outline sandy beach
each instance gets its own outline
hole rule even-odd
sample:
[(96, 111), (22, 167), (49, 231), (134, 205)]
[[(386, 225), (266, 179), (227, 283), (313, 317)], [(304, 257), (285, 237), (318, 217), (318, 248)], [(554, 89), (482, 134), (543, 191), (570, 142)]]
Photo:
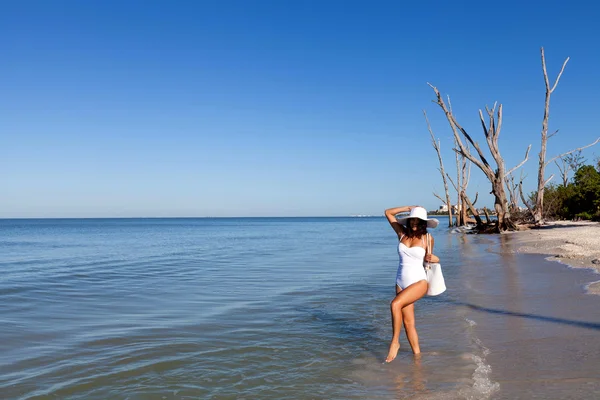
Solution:
[[(549, 222), (545, 227), (511, 233), (518, 239), (521, 244), (517, 249), (518, 253), (546, 254), (551, 256), (547, 259), (558, 261), (576, 268), (593, 268), (600, 274), (600, 223), (585, 221), (578, 222), (566, 221)], [(588, 293), (600, 295), (600, 281), (589, 285)]]

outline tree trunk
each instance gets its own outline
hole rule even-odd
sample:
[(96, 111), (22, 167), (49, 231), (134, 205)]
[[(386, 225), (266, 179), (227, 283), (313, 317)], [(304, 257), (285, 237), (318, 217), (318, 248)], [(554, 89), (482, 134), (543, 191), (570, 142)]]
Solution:
[(510, 212), (506, 195), (504, 188), (504, 184), (502, 180), (496, 180), (493, 184), (493, 193), (495, 197), (495, 202), (494, 207), (497, 214), (497, 220), (498, 218), (497, 226), (499, 231), (514, 230), (516, 229), (516, 226), (510, 217)]
[(464, 225), (467, 225), (469, 220), (467, 210), (468, 210), (465, 198), (464, 193), (461, 193), (461, 216)]
[(545, 159), (547, 140), (547, 135), (549, 112), (550, 95), (551, 93), (548, 87), (546, 91), (544, 117), (543, 117), (541, 137), (541, 149), (539, 155), (538, 180), (536, 203), (534, 210), (534, 221), (537, 226), (543, 224), (543, 206), (544, 188), (546, 183), (545, 176), (545, 168), (546, 164)]
[(543, 215), (544, 197), (544, 189), (547, 182), (545, 178), (545, 168), (547, 164), (545, 160), (546, 152), (546, 148), (548, 137), (548, 126), (549, 114), (550, 98), (558, 83), (566, 65), (569, 60), (569, 57), (565, 60), (553, 86), (551, 88), (548, 76), (546, 66), (544, 51), (543, 46), (541, 49), (541, 55), (542, 67), (546, 89), (545, 98), (545, 106), (542, 124), (541, 139), (541, 149), (539, 155), (538, 178), (536, 201), (534, 212), (534, 221), (536, 225), (540, 225), (544, 223)]

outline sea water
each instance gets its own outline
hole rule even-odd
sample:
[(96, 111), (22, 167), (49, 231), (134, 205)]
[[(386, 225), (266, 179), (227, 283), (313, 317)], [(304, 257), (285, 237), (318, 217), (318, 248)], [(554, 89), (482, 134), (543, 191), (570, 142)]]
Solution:
[[(398, 358), (389, 364), (384, 363), (391, 334), (389, 303), (394, 295), (394, 282), (398, 261), (396, 236), (383, 217), (365, 218), (241, 218), (0, 220), (0, 398), (7, 399), (393, 399), (403, 398), (454, 399), (513, 398), (534, 380), (511, 378), (509, 365), (515, 362), (505, 328), (514, 318), (522, 325), (532, 321), (543, 326), (531, 336), (537, 339), (558, 323), (568, 333), (580, 329), (597, 352), (598, 332), (592, 325), (567, 324), (530, 317), (550, 314), (523, 311), (528, 303), (521, 282), (527, 281), (517, 254), (507, 261), (506, 240), (493, 236), (480, 237), (449, 231), (443, 218), (439, 228), (431, 231), (435, 239), (435, 252), (441, 259), (448, 289), (442, 296), (422, 298), (416, 305), (417, 326), (423, 355), (415, 359), (403, 335)], [(581, 398), (595, 392), (600, 386), (591, 377)], [(516, 295), (520, 300), (519, 311), (508, 310)], [(582, 367), (593, 376), (594, 360)], [(571, 293), (580, 293), (580, 284), (570, 283)], [(534, 261), (541, 265), (551, 264), (537, 257)], [(556, 270), (571, 272), (556, 263)]]

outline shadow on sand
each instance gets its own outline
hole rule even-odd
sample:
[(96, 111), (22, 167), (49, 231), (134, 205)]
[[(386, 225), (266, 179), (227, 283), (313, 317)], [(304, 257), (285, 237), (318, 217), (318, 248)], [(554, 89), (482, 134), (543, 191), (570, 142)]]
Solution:
[(595, 330), (600, 330), (600, 323), (594, 322), (578, 321), (554, 317), (523, 313), (485, 307), (473, 304), (452, 300), (436, 298), (429, 298), (433, 301), (443, 303), (448, 303), (460, 306), (464, 306), (477, 311), (493, 314), (518, 317), (532, 319), (547, 322), (557, 323)]

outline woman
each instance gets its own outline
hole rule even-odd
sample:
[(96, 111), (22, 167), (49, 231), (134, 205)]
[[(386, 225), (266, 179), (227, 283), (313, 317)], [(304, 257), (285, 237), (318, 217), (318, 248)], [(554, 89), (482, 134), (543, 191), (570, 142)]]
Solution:
[[(400, 348), (399, 339), (402, 325), (404, 324), (407, 338), (414, 354), (420, 354), (417, 331), (415, 326), (414, 303), (426, 294), (428, 287), (423, 261), (435, 263), (439, 262), (439, 258), (432, 254), (434, 242), (433, 238), (427, 234), (427, 227), (433, 228), (437, 227), (439, 221), (435, 219), (428, 219), (426, 210), (422, 207), (416, 206), (405, 206), (385, 210), (385, 214), (390, 224), (398, 236), (399, 240), (398, 250), (400, 261), (396, 279), (396, 295), (391, 304), (393, 335), (386, 362), (390, 362), (395, 359)], [(397, 219), (395, 215), (404, 212), (410, 212), (409, 216)]]

